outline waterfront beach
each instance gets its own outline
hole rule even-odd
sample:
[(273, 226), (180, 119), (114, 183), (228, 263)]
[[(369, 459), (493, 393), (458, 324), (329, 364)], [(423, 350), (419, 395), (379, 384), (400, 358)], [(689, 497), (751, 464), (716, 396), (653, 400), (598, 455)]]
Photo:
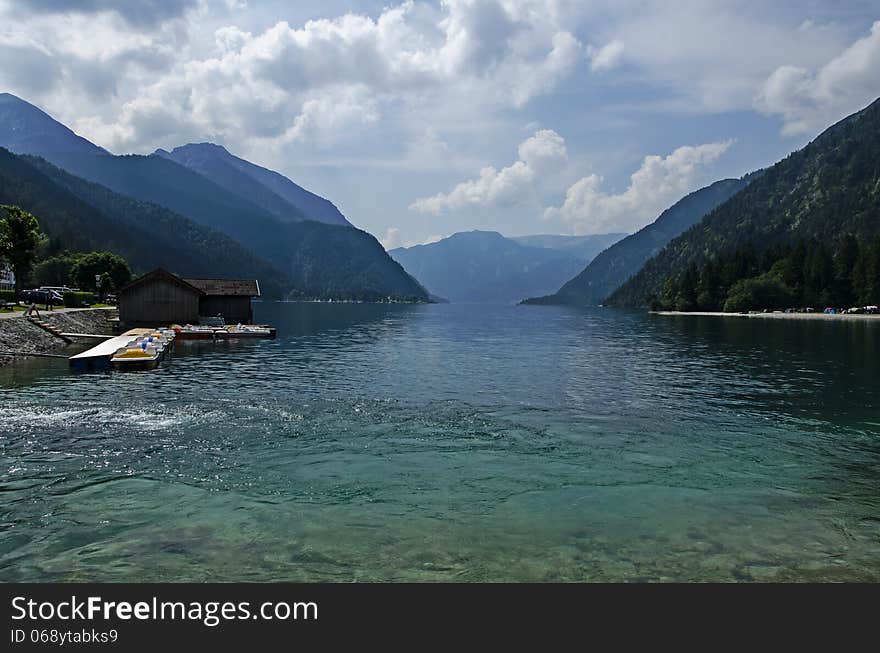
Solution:
[(819, 312), (805, 313), (766, 312), (750, 313), (700, 312), (660, 311), (655, 311), (651, 314), (669, 316), (692, 316), (740, 318), (775, 319), (806, 320), (831, 321), (880, 321), (880, 314), (858, 314), (842, 313), (828, 314)]

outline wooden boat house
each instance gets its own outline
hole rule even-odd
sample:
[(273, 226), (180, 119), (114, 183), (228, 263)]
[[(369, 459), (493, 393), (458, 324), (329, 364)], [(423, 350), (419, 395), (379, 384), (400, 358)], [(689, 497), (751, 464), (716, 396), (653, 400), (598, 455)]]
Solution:
[(185, 279), (159, 268), (134, 280), (119, 292), (119, 313), (120, 323), (127, 327), (146, 324), (155, 325), (198, 323), (201, 318), (221, 316), (226, 324), (252, 324), (252, 298), (261, 296), (258, 280), (206, 279)]

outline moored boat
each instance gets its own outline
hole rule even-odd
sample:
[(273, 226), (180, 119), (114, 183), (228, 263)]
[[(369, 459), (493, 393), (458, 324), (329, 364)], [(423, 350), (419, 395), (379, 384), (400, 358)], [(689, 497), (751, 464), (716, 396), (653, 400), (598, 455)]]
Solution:
[(173, 345), (176, 334), (171, 329), (164, 329), (139, 336), (117, 350), (111, 358), (111, 362), (117, 370), (138, 370), (155, 368)]
[(276, 328), (266, 325), (246, 325), (242, 324), (217, 326), (188, 324), (183, 326), (179, 325), (172, 325), (172, 329), (180, 340), (198, 340), (244, 338), (276, 338)]
[(232, 325), (219, 329), (215, 333), (215, 337), (220, 338), (272, 338), (276, 337), (276, 328), (265, 325), (245, 325), (239, 324), (237, 325)]

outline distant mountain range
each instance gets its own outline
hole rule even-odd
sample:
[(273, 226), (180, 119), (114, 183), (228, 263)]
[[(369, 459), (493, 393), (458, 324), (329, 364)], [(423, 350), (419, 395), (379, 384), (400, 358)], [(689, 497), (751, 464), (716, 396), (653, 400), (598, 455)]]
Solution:
[(282, 297), (289, 288), (289, 282), (283, 273), (227, 235), (196, 223), (156, 204), (137, 201), (72, 175), (37, 157), (15, 155), (0, 147), (0, 204), (17, 205), (39, 217), (41, 229), (50, 236), (49, 248), (52, 252), (106, 250), (121, 254), (136, 270), (145, 271), (159, 266), (185, 276), (219, 276), (220, 268), (238, 276), (258, 278), (265, 294), (270, 297)]
[(169, 159), (194, 171), (240, 196), (247, 198), (276, 217), (286, 222), (306, 219), (335, 225), (352, 226), (331, 202), (304, 189), (279, 173), (263, 168), (231, 154), (224, 147), (210, 143), (197, 143), (174, 148), (170, 153), (161, 149), (155, 151), (154, 155)]
[[(208, 144), (190, 145), (154, 156), (116, 156), (80, 137), (36, 107), (8, 93), (0, 95), (0, 146), (18, 154), (37, 155), (79, 179), (64, 178), (64, 187), (84, 202), (91, 203), (109, 220), (129, 224), (103, 201), (118, 207), (127, 199), (164, 208), (177, 219), (187, 219), (185, 232), (201, 243), (207, 242), (206, 228), (235, 240), (247, 255), (233, 258), (276, 270), (284, 294), (296, 297), (322, 297), (380, 299), (389, 296), (427, 301), (427, 291), (390, 258), (372, 235), (352, 227), (330, 202), (310, 193), (284, 177), (229, 154), (224, 148)], [(217, 255), (207, 260), (211, 268), (198, 273), (217, 276), (239, 276), (254, 268), (236, 266)], [(56, 183), (62, 178), (55, 169), (32, 160), (26, 163)], [(46, 224), (60, 224), (57, 215), (65, 209), (60, 195), (53, 209), (55, 216), (35, 214)], [(86, 229), (93, 247), (102, 247), (102, 232)], [(160, 247), (157, 238), (141, 240), (140, 248)], [(24, 208), (35, 203), (22, 196), (18, 202)], [(6, 188), (8, 196), (16, 195), (20, 187)], [(182, 248), (197, 247), (199, 242), (180, 243)], [(184, 262), (167, 267), (181, 270)], [(81, 184), (82, 179), (104, 188)], [(8, 158), (8, 167), (18, 165)]]
[[(462, 302), (637, 306), (744, 306), (774, 292), (783, 297), (874, 297), (880, 259), (880, 100), (827, 130), (806, 147), (765, 170), (737, 179), (724, 179), (684, 197), (635, 235), (564, 236), (538, 235), (509, 238), (492, 231), (461, 232), (432, 244), (385, 251), (373, 236), (352, 226), (334, 205), (279, 174), (235, 156), (221, 146), (209, 143), (190, 144), (145, 156), (117, 156), (79, 136), (41, 110), (10, 94), (0, 94), (0, 203), (18, 205), (36, 215), (49, 238), (50, 252), (108, 249), (126, 257), (138, 273), (159, 265), (189, 277), (256, 276), (268, 297), (429, 300), (442, 298)], [(736, 302), (726, 303), (736, 289)]]
[(608, 234), (576, 236), (543, 234), (513, 237), (509, 239), (525, 246), (558, 250), (569, 254), (586, 262), (593, 260), (599, 253), (628, 235), (624, 233), (610, 233)]
[(754, 176), (750, 175), (740, 179), (726, 179), (691, 193), (666, 210), (652, 223), (635, 233), (624, 238), (595, 257), (589, 265), (552, 295), (529, 299), (523, 303), (543, 304), (599, 305), (622, 284), (639, 271), (646, 262), (662, 250), (668, 242), (700, 221), (705, 215), (744, 188)]
[(612, 234), (593, 236), (560, 236), (542, 235), (508, 238), (496, 232), (484, 231), (460, 232), (435, 243), (391, 250), (389, 254), (412, 275), (421, 281), (430, 292), (453, 302), (514, 303), (530, 295), (552, 291), (584, 267), (595, 255), (624, 235)]
[[(880, 234), (880, 99), (832, 126), (805, 147), (767, 169), (740, 192), (711, 212), (699, 223), (674, 239), (633, 277), (609, 297), (608, 304), (618, 306), (645, 306), (663, 295), (667, 284), (677, 285), (689, 274), (696, 277), (700, 266), (723, 258), (737, 270), (703, 270), (714, 276), (728, 277), (722, 281), (694, 280), (696, 286), (706, 283), (712, 292), (724, 291), (728, 285), (762, 271), (775, 260), (795, 270), (772, 270), (771, 276), (792, 285), (792, 290), (812, 280), (800, 278), (804, 274), (820, 285), (853, 268), (853, 261), (843, 260), (856, 254), (837, 255), (844, 238), (865, 246)], [(863, 283), (880, 289), (880, 269), (856, 270)], [(806, 257), (816, 260), (801, 260), (787, 252), (805, 246)], [(826, 247), (834, 256), (834, 261), (818, 254)]]

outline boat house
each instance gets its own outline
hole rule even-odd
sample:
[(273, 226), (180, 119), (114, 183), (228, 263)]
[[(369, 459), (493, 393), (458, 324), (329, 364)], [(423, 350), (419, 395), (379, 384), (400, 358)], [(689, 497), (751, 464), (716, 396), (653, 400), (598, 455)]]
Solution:
[(253, 316), (251, 298), (260, 296), (260, 288), (257, 280), (197, 279), (185, 279), (185, 282), (198, 289), (202, 292), (199, 302), (199, 317), (212, 317), (221, 316), (226, 324), (252, 324)]
[(159, 268), (134, 280), (119, 292), (119, 313), (120, 323), (126, 326), (198, 323), (201, 318), (222, 316), (224, 322), (231, 324), (240, 323), (249, 325), (252, 321), (251, 298), (260, 296), (258, 280), (196, 279), (185, 279)]

